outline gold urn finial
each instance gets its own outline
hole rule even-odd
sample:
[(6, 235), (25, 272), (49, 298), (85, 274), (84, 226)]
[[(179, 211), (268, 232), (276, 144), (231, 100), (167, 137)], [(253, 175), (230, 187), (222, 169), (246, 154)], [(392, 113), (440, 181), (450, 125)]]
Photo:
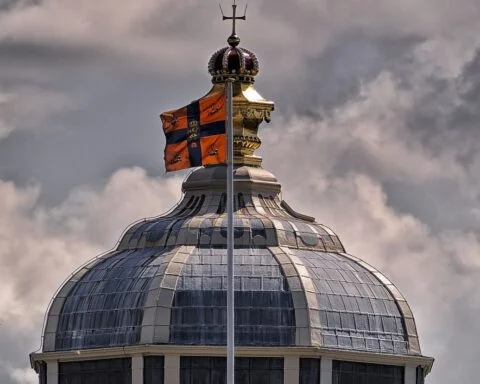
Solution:
[(259, 126), (263, 121), (270, 122), (270, 115), (274, 108), (274, 102), (266, 100), (257, 92), (253, 85), (255, 78), (259, 71), (259, 64), (256, 55), (249, 50), (239, 46), (241, 40), (236, 33), (236, 20), (246, 20), (246, 6), (243, 16), (237, 16), (237, 5), (235, 1), (232, 6), (233, 11), (232, 16), (225, 16), (221, 7), (223, 20), (232, 20), (232, 33), (227, 40), (229, 46), (223, 48), (214, 53), (208, 62), (208, 70), (212, 77), (213, 88), (210, 92), (222, 92), (228, 79), (234, 79), (233, 88), (234, 164), (239, 165), (261, 166), (262, 158), (253, 154), (261, 145), (261, 141), (257, 134)]

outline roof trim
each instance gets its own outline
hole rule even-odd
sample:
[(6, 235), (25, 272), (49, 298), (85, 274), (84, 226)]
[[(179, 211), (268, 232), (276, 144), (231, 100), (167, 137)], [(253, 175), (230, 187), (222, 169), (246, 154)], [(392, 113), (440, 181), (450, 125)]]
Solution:
[[(326, 358), (337, 360), (401, 366), (423, 366), (428, 374), (435, 360), (431, 357), (412, 355), (393, 355), (369, 352), (350, 351), (316, 346), (308, 347), (245, 347), (237, 346), (236, 351), (236, 356), (266, 356), (279, 357), (290, 356)], [(226, 356), (225, 346), (155, 345), (143, 345), (139, 346), (133, 346), (91, 349), (87, 350), (38, 353), (31, 353), (30, 358), (32, 369), (37, 361), (53, 362), (58, 361), (63, 362), (105, 358), (111, 358), (141, 355), (146, 355), (219, 356)]]
[(169, 343), (170, 337), (170, 324), (172, 303), (176, 290), (179, 278), (194, 246), (181, 246), (170, 251), (169, 257), (163, 263), (166, 268), (159, 268), (156, 275), (150, 284), (149, 289), (145, 303), (142, 324), (140, 342), (142, 344), (161, 343)]

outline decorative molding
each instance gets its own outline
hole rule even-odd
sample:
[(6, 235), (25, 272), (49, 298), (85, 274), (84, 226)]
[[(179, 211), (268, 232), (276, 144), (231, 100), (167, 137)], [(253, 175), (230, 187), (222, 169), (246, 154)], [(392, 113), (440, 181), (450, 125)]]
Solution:
[[(267, 357), (280, 357), (293, 356), (317, 358), (324, 358), (336, 360), (402, 366), (423, 366), (428, 374), (435, 360), (430, 357), (407, 355), (395, 355), (367, 352), (359, 352), (320, 347), (245, 347), (236, 346), (236, 356)], [(156, 345), (144, 345), (140, 346), (89, 349), (89, 350), (35, 353), (31, 355), (31, 365), (38, 361), (52, 362), (59, 361), (77, 361), (95, 359), (125, 357), (137, 355), (166, 355), (189, 356), (226, 356), (226, 346), (220, 346)]]
[(238, 111), (235, 111), (235, 115), (240, 114), (244, 119), (257, 120), (260, 124), (264, 119), (267, 123), (271, 121), (271, 111), (273, 108), (269, 105), (261, 106), (243, 107), (238, 109)]

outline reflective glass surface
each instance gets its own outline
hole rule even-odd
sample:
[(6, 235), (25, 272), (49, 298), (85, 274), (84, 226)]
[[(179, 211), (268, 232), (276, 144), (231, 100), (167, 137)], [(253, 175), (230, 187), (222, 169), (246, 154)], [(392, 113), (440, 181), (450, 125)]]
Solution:
[(156, 249), (147, 249), (131, 251), (121, 251), (114, 254), (93, 267), (75, 286), (69, 294), (64, 303), (59, 319), (56, 337), (56, 350), (62, 350), (89, 348), (133, 344), (139, 342), (143, 315), (143, 307), (149, 285), (163, 258), (165, 251)]
[(312, 358), (300, 358), (299, 365), (299, 384), (319, 384), (320, 380), (320, 360)]
[(121, 359), (112, 359), (71, 362), (59, 363), (59, 371), (58, 384), (131, 384), (131, 358), (123, 358)]
[[(236, 341), (237, 345), (292, 345), (295, 341), (295, 326), (293, 305), (286, 279), (283, 275), (280, 267), (270, 252), (265, 249), (235, 249), (235, 305)], [(172, 305), (171, 332), (171, 342), (177, 344), (226, 344), (227, 264), (227, 254), (225, 249), (194, 249), (182, 271)]]
[(144, 384), (164, 384), (164, 356), (144, 356), (144, 369), (143, 373), (144, 377)]
[(404, 368), (397, 366), (358, 363), (339, 361), (333, 361), (333, 384), (404, 384)]
[(345, 349), (362, 350), (387, 353), (407, 354), (407, 341), (402, 316), (393, 297), (383, 284), (370, 272), (353, 261), (339, 254), (291, 249), (291, 253), (297, 256), (303, 263), (307, 269), (316, 289), (316, 299), (318, 307), (311, 313), (318, 316), (316, 323), (320, 324), (325, 346)]
[[(235, 358), (235, 384), (283, 384), (283, 358), (245, 358)], [(181, 357), (180, 366), (180, 384), (227, 384), (226, 375), (226, 358), (222, 357)]]

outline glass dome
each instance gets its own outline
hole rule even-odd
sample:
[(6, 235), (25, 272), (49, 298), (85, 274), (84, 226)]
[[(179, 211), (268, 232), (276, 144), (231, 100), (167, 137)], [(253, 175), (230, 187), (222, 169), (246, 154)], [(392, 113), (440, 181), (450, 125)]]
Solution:
[[(236, 168), (235, 253), (236, 344), (247, 346), (315, 346), (339, 349), (403, 355), (420, 355), (420, 350), (414, 320), (408, 305), (397, 289), (382, 275), (364, 262), (346, 253), (338, 237), (328, 228), (315, 222), (313, 218), (297, 213), (279, 198), (280, 185), (272, 174), (260, 168), (244, 166)], [(225, 166), (215, 166), (194, 171), (183, 185), (184, 199), (170, 214), (134, 223), (125, 233), (116, 250), (93, 261), (75, 274), (62, 288), (50, 307), (44, 338), (44, 351), (56, 351), (150, 344), (199, 345), (224, 345), (226, 341), (226, 263)]]

